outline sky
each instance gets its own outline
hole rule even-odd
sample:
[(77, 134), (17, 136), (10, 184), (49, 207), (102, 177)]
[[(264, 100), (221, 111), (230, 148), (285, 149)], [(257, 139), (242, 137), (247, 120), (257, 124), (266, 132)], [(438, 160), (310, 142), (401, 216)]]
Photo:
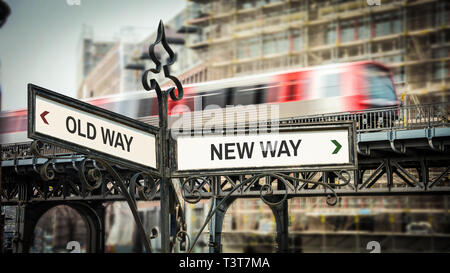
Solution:
[(27, 107), (27, 84), (32, 83), (72, 97), (76, 97), (77, 62), (78, 64), (77, 48), (80, 40), (83, 23), (92, 27), (94, 34), (102, 40), (111, 39), (123, 28), (129, 26), (138, 27), (141, 33), (145, 31), (149, 35), (157, 29), (159, 20), (168, 21), (184, 8), (187, 0), (6, 0), (11, 9), (11, 13), (6, 23), (0, 30), (0, 60), (1, 64), (0, 81), (2, 88), (2, 111), (8, 110), (23, 109)]

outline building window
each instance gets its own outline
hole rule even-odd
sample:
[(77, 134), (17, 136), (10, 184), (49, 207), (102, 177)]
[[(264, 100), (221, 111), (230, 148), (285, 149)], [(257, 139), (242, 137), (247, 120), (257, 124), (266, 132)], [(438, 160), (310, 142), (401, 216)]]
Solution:
[(370, 30), (369, 32), (368, 18), (362, 18), (364, 19), (359, 19), (355, 20), (357, 24), (358, 30), (357, 37), (358, 35), (358, 40), (363, 40), (368, 39), (370, 35), (369, 34)]
[(439, 4), (438, 2), (438, 7), (437, 14), (435, 18), (437, 27), (443, 26), (450, 25), (450, 20), (449, 13), (450, 13), (449, 9), (450, 4), (447, 2), (440, 2)]
[(369, 35), (369, 29), (367, 24), (367, 20), (366, 18), (362, 19), (358, 19), (350, 20), (346, 21), (342, 21), (340, 24), (340, 42), (343, 43), (359, 40), (361, 40), (368, 39)]
[(303, 36), (300, 30), (294, 30), (291, 32), (290, 41), (290, 51), (295, 51), (302, 50), (304, 47), (304, 43)]
[(326, 44), (332, 44), (336, 43), (337, 36), (336, 29), (337, 26), (336, 23), (331, 23), (326, 26), (326, 30), (325, 35), (326, 35), (325, 40), (326, 38)]
[(343, 43), (350, 42), (354, 40), (356, 40), (355, 37), (355, 25), (354, 21), (345, 21), (340, 23), (340, 42)]
[(258, 38), (250, 38), (252, 39), (247, 39), (241, 40), (238, 42), (237, 53), (237, 57), (238, 59), (242, 59), (256, 57), (260, 56), (260, 48)]
[(282, 33), (280, 33), (269, 35), (265, 35), (263, 39), (263, 54), (265, 55), (284, 52), (287, 52), (289, 47), (288, 37), (286, 32)]
[(376, 37), (390, 34), (390, 27), (389, 14), (380, 14), (382, 15), (377, 15), (375, 21), (376, 26), (375, 27), (375, 35)]
[[(450, 62), (440, 61), (438, 62), (433, 62), (433, 78), (436, 80), (445, 79), (449, 77), (449, 68)], [(440, 49), (433, 52), (433, 58), (436, 59), (440, 59), (445, 58), (450, 56), (450, 51), (448, 47), (445, 47)]]
[(375, 37), (384, 36), (386, 35), (398, 33), (402, 31), (402, 24), (401, 17), (399, 12), (392, 12), (390, 13), (378, 14), (374, 16), (375, 30)]

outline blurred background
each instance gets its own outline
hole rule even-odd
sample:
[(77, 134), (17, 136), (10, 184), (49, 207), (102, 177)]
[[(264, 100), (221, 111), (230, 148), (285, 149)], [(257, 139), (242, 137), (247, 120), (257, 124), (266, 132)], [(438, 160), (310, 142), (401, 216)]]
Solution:
[[(26, 83), (36, 78), (37, 83), (54, 90), (65, 90), (70, 96), (83, 99), (142, 90), (141, 78), (143, 71), (152, 67), (147, 48), (155, 40), (157, 22), (163, 18), (170, 45), (178, 57), (170, 72), (185, 84), (189, 84), (288, 69), (335, 63), (368, 60), (381, 62), (391, 69), (398, 97), (403, 105), (448, 102), (450, 93), (449, 75), (450, 61), (450, 9), (448, 0), (381, 0), (379, 5), (370, 5), (378, 1), (354, 0), (226, 0), (154, 1), (138, 1), (143, 5), (131, 10), (130, 1), (112, 2), (120, 9), (103, 15), (98, 20), (85, 14), (86, 22), (77, 19), (67, 32), (78, 36), (75, 48), (72, 42), (69, 48), (55, 47), (42, 64), (57, 62), (65, 65), (53, 67), (53, 75), (44, 66), (16, 75), (25, 67), (3, 61), (1, 82), (2, 86), (3, 110), (26, 108)], [(343, 197), (335, 207), (329, 207), (323, 198), (294, 198), (289, 200), (289, 214), (290, 248), (292, 252), (369, 252), (366, 247), (369, 241), (379, 241), (383, 252), (450, 252), (450, 229), (449, 196), (432, 196)], [(223, 236), (223, 252), (275, 252), (275, 221), (269, 207), (258, 199), (239, 199), (232, 204), (225, 217)], [(68, 241), (78, 240), (84, 252), (88, 241), (85, 220), (74, 210), (66, 206), (57, 206), (41, 218), (35, 231), (34, 252), (67, 252), (65, 246)], [(125, 202), (107, 203), (107, 252), (140, 252), (144, 249), (138, 238), (131, 213)], [(5, 40), (22, 35), (13, 18), (23, 11), (32, 12), (30, 1), (5, 1), (11, 8), (10, 17), (0, 31), (0, 60), (6, 60), (10, 54), (19, 59), (39, 64), (39, 41), (29, 41), (33, 52), (18, 52), (14, 44)], [(205, 219), (210, 203), (206, 200), (194, 205), (186, 205), (188, 231), (192, 239)], [(158, 225), (159, 202), (138, 202), (139, 210), (147, 230)], [(75, 9), (88, 13), (92, 3), (86, 0), (55, 0), (49, 2), (64, 6), (56, 18), (64, 21), (65, 13)], [(2, 207), (6, 218), (5, 233), (6, 245), (10, 244), (14, 228), (15, 207)], [(23, 24), (34, 32), (44, 32), (39, 22), (21, 18)], [(209, 237), (206, 230), (194, 252), (207, 252)], [(121, 26), (114, 21), (123, 14), (127, 18), (139, 17), (138, 26), (132, 26), (132, 20)], [(58, 30), (50, 37), (55, 44), (65, 31)], [(98, 1), (95, 15), (110, 1)], [(65, 74), (58, 75), (60, 69), (71, 71), (66, 81)], [(152, 245), (158, 251), (159, 238), (152, 239)], [(159, 58), (165, 58), (165, 53), (160, 52)], [(105, 35), (107, 28), (112, 35)], [(20, 92), (13, 86), (20, 86)]]

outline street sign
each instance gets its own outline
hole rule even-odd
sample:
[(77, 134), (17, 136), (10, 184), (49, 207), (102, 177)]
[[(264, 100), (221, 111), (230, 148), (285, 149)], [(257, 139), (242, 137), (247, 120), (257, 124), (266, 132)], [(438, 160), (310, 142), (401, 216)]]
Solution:
[(95, 156), (119, 165), (155, 173), (158, 169), (157, 142), (157, 128), (135, 120), (60, 94), (29, 83), (28, 88), (28, 137), (81, 153)]
[(324, 124), (309, 125), (305, 126), (281, 127), (278, 132), (270, 133), (259, 133), (255, 130), (249, 129), (245, 131), (235, 131), (233, 135), (215, 134), (209, 134), (203, 135), (199, 134), (179, 135), (176, 139), (176, 175), (189, 174), (199, 174), (242, 173), (271, 171), (334, 170), (355, 168), (357, 158), (355, 148), (355, 130), (352, 122)]

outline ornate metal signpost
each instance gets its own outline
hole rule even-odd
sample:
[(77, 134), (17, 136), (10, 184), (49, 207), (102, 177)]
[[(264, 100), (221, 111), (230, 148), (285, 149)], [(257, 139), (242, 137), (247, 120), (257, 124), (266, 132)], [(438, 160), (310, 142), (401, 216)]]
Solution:
[[(334, 188), (348, 184), (350, 180), (348, 173), (342, 170), (354, 170), (358, 163), (355, 148), (355, 128), (353, 122), (309, 124), (283, 124), (270, 133), (260, 131), (256, 125), (242, 130), (236, 128), (212, 133), (191, 130), (174, 136), (168, 127), (168, 98), (176, 101), (183, 98), (183, 88), (178, 79), (170, 74), (169, 66), (175, 62), (175, 57), (166, 40), (163, 24), (160, 20), (156, 41), (149, 46), (149, 54), (156, 67), (145, 71), (142, 77), (143, 88), (156, 91), (159, 110), (159, 129), (152, 126), (59, 94), (34, 85), (29, 84), (28, 136), (35, 140), (31, 148), (37, 156), (49, 159), (41, 169), (41, 176), (46, 180), (51, 180), (55, 173), (47, 168), (54, 158), (42, 154), (40, 141), (52, 144), (86, 155), (81, 165), (80, 178), (86, 190), (94, 190), (102, 185), (102, 173), (107, 172), (112, 178), (113, 186), (124, 195), (134, 216), (139, 233), (148, 252), (152, 251), (149, 234), (145, 231), (137, 212), (136, 194), (143, 200), (150, 200), (155, 197), (159, 184), (160, 212), (161, 251), (165, 253), (172, 252), (177, 241), (186, 242), (190, 252), (211, 219), (210, 252), (220, 252), (221, 225), (227, 206), (241, 193), (251, 187), (259, 187), (261, 199), (278, 215), (277, 229), (280, 236), (279, 244), (285, 249), (287, 245), (287, 191), (309, 184), (321, 185), (328, 192), (327, 203), (333, 205), (338, 201)], [(201, 198), (211, 198), (211, 208), (202, 227), (191, 245), (186, 231), (183, 202), (197, 203)], [(320, 181), (312, 181), (307, 177), (300, 177), (296, 174), (306, 171), (334, 171), (344, 183), (331, 186), (325, 178)], [(111, 164), (138, 171), (126, 184)], [(163, 91), (159, 84), (152, 76), (161, 72), (176, 85)], [(156, 56), (155, 48), (160, 43), (169, 55), (168, 62), (163, 65)], [(225, 192), (220, 186), (227, 183), (232, 186)], [(93, 162), (86, 174), (88, 160)], [(273, 188), (275, 180), (277, 187)]]
[[(170, 74), (169, 66), (175, 62), (175, 56), (168, 44), (166, 40), (163, 22), (160, 21), (156, 40), (149, 48), (149, 55), (157, 67), (145, 71), (142, 78), (142, 84), (147, 91), (155, 90), (157, 94), (159, 114), (159, 152), (161, 175), (160, 190), (161, 216), (160, 223), (162, 252), (166, 253), (170, 251), (169, 241), (170, 223), (169, 206), (174, 203), (173, 196), (170, 191), (170, 186), (171, 176), (169, 156), (168, 113), (168, 101), (169, 97), (175, 101), (180, 100), (183, 96), (183, 89), (181, 84), (178, 79)], [(150, 73), (157, 74), (161, 72), (161, 67), (163, 68), (164, 76), (172, 80), (177, 88), (172, 87), (167, 90), (162, 90), (155, 79), (148, 79)], [(155, 46), (160, 43), (170, 56), (167, 64), (162, 65), (156, 56), (155, 51)]]

